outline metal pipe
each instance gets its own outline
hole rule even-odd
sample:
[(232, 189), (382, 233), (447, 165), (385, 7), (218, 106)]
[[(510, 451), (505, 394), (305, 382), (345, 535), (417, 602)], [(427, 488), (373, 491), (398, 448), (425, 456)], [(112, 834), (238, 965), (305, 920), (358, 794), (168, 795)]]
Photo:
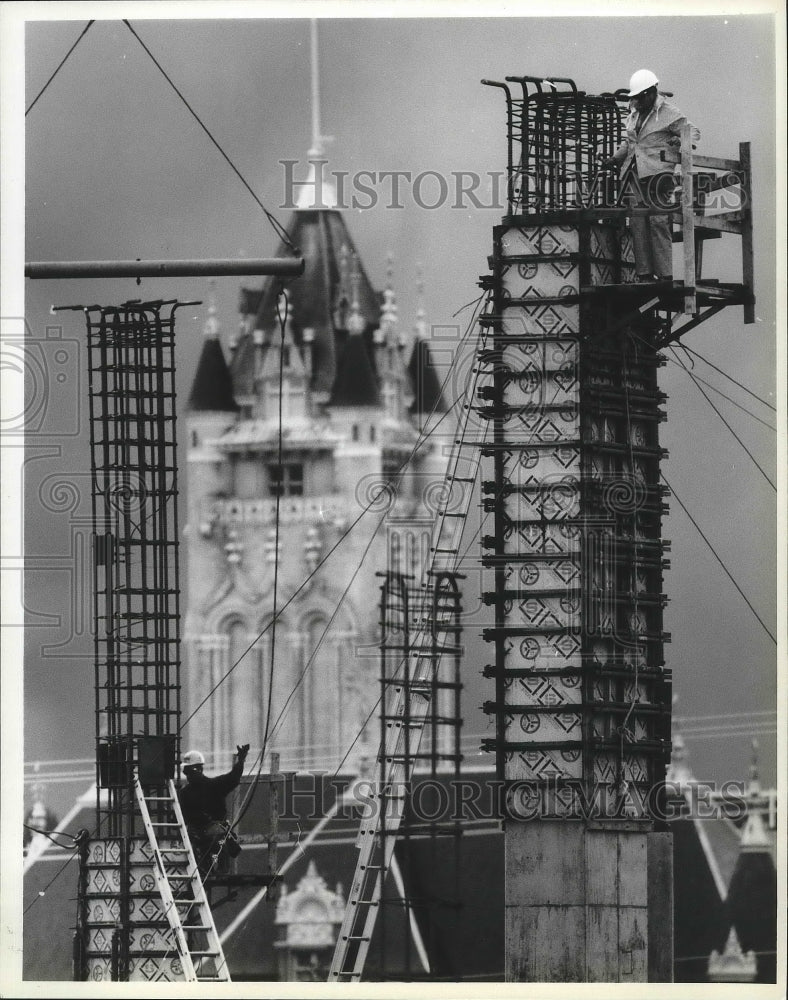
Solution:
[(88, 261), (31, 261), (25, 263), (25, 277), (37, 279), (178, 277), (227, 276), (267, 276), (296, 277), (304, 272), (304, 257), (295, 258), (227, 259), (146, 260)]

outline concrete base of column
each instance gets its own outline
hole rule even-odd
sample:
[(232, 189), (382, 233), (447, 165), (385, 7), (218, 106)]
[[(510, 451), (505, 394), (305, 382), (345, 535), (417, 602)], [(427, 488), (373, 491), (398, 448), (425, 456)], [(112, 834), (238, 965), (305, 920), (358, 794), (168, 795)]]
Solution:
[[(581, 823), (562, 821), (507, 823), (505, 861), (506, 884), (505, 975), (509, 982), (646, 982), (649, 978), (649, 832), (626, 829), (592, 829)], [(653, 859), (664, 858), (664, 851), (655, 850)]]

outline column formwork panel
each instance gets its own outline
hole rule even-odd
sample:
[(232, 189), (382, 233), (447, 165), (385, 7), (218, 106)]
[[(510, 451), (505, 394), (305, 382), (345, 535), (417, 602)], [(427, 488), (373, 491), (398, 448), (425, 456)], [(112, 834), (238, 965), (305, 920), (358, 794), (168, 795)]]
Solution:
[(495, 662), (485, 671), (496, 680), (496, 698), (485, 706), (497, 721), (496, 736), (485, 744), (497, 753), (499, 777), (518, 783), (518, 795), (543, 818), (577, 817), (590, 809), (595, 818), (649, 818), (649, 800), (669, 754), (669, 675), (664, 668), (663, 594), (664, 546), (661, 537), (664, 488), (660, 486), (658, 425), (665, 417), (655, 375), (662, 361), (650, 342), (649, 319), (621, 326), (614, 306), (583, 295), (581, 288), (632, 276), (629, 233), (615, 224), (537, 225), (529, 220), (496, 228), (493, 258), (493, 313), (484, 319), (493, 329), (479, 360), (487, 376), (480, 413), (492, 422), (492, 442), (483, 448), (485, 507), (494, 515), (495, 531), (484, 538), (483, 560), (496, 584), (484, 597), (495, 609), (495, 623), (483, 633), (495, 650)]

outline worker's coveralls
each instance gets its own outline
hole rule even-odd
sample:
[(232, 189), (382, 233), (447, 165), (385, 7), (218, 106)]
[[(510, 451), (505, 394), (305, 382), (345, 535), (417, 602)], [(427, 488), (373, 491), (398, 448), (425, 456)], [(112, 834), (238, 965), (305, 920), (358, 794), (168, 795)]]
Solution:
[[(641, 123), (637, 109), (633, 108), (626, 120), (626, 138), (611, 157), (622, 168), (625, 202), (634, 207), (667, 207), (671, 205), (674, 182), (672, 172), (666, 170), (659, 153), (663, 150), (680, 145), (681, 128), (689, 119), (662, 95), (658, 95), (652, 108)], [(632, 215), (631, 222), (637, 275), (655, 275), (659, 278), (672, 278), (672, 231), (670, 217), (666, 215)], [(690, 123), (692, 144), (698, 143), (700, 131)]]
[(227, 817), (226, 796), (239, 785), (244, 765), (243, 759), (238, 759), (229, 772), (213, 777), (208, 777), (198, 771), (190, 774), (185, 785), (180, 788), (178, 793), (181, 807), (188, 832), (201, 871), (205, 873), (213, 867), (212, 855), (219, 854), (213, 871), (226, 872), (229, 867), (229, 858), (238, 855), (241, 846), (230, 832)]

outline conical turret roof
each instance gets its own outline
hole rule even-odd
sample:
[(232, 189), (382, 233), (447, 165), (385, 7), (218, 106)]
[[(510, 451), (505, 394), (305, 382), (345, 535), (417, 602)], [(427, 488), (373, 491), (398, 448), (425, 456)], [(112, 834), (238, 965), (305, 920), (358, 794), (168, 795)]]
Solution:
[(239, 408), (234, 399), (232, 379), (224, 355), (219, 337), (219, 323), (217, 319), (213, 288), (208, 313), (203, 333), (204, 338), (202, 350), (188, 400), (187, 409), (193, 411), (236, 412)]
[(364, 341), (360, 334), (352, 334), (347, 339), (339, 362), (337, 376), (334, 383), (329, 406), (360, 406), (379, 407), (381, 403), (377, 382)]
[(427, 340), (417, 337), (408, 366), (408, 372), (413, 386), (414, 398), (410, 408), (411, 413), (416, 414), (442, 413), (446, 411), (446, 405), (443, 399), (440, 383)]

